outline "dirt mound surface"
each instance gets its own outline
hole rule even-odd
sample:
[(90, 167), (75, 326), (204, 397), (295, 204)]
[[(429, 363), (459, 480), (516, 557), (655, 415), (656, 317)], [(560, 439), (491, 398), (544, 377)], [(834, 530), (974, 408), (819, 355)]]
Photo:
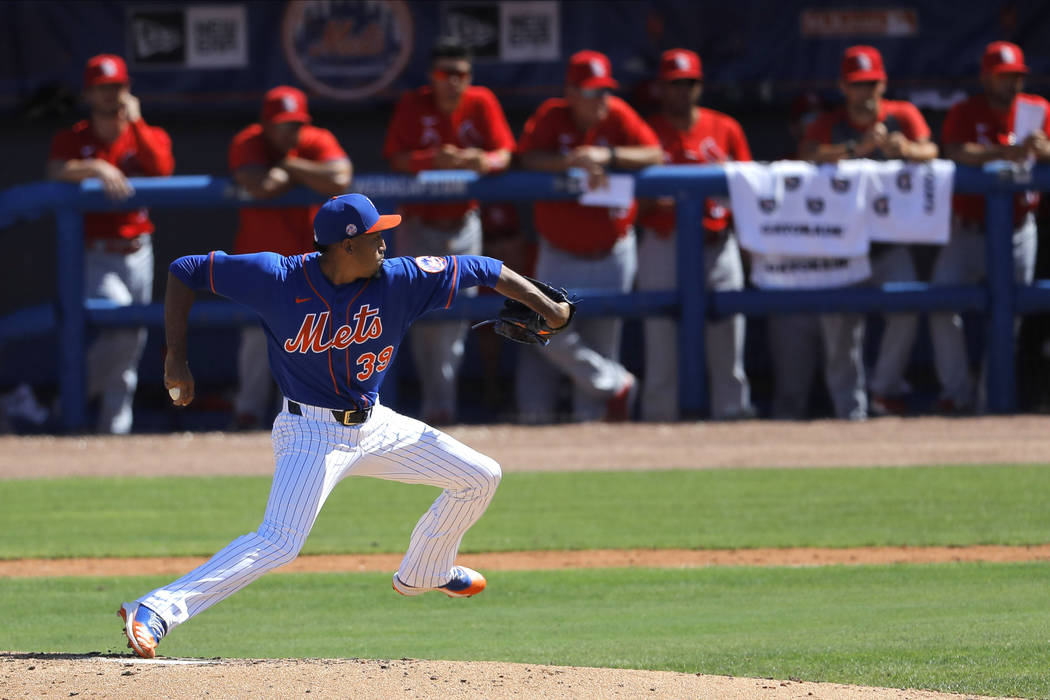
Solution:
[(468, 662), (412, 660), (310, 659), (237, 660), (229, 659), (160, 659), (149, 661), (126, 656), (0, 653), (0, 673), (4, 697), (41, 697), (102, 696), (119, 700), (137, 700), (144, 697), (199, 698), (207, 695), (224, 698), (272, 697), (355, 698), (518, 698), (717, 698), (721, 700), (813, 700), (817, 698), (844, 700), (927, 700), (974, 698), (978, 696), (785, 680), (753, 679), (653, 671), (550, 666), (495, 662)]

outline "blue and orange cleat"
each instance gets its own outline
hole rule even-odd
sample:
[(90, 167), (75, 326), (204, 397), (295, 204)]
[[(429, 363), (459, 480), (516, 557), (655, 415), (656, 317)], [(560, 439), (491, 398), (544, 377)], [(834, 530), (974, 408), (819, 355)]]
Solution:
[(462, 566), (455, 566), (452, 570), (452, 578), (446, 583), (437, 587), (417, 587), (409, 586), (400, 580), (396, 571), (392, 580), (392, 586), (395, 591), (404, 596), (417, 596), (429, 591), (440, 591), (451, 597), (457, 598), (462, 597), (470, 597), (483, 591), (486, 586), (486, 580), (483, 575), (472, 569)]
[(124, 632), (128, 640), (128, 647), (132, 649), (138, 657), (150, 659), (155, 658), (155, 649), (159, 642), (165, 635), (167, 631), (167, 626), (163, 619), (151, 609), (137, 603), (123, 603), (117, 614), (124, 620), (125, 626)]

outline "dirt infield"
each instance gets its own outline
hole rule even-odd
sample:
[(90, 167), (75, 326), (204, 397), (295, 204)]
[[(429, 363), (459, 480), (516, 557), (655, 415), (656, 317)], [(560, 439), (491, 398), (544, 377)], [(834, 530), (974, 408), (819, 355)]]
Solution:
[(0, 691), (6, 697), (105, 697), (117, 700), (137, 700), (144, 697), (183, 698), (217, 697), (222, 698), (276, 697), (325, 698), (435, 698), (447, 699), (506, 698), (708, 698), (714, 700), (929, 700), (977, 698), (981, 696), (782, 680), (756, 679), (652, 671), (550, 666), (489, 662), (423, 661), (419, 660), (309, 659), (236, 660), (230, 659), (146, 661), (114, 655), (25, 654), (0, 652)]
[[(1050, 463), (1050, 416), (1021, 416), (1017, 417), (878, 419), (858, 424), (839, 421), (791, 422), (755, 421), (732, 423), (634, 424), (597, 424), (547, 427), (495, 426), (458, 426), (447, 431), (456, 438), (499, 461), (505, 471), (606, 470), (783, 467), (893, 466), (960, 464)], [(0, 437), (0, 479), (78, 476), (209, 475), (271, 474), (272, 454), (268, 432), (236, 434), (192, 433), (122, 437)]]
[[(630, 670), (558, 667), (484, 662), (336, 659), (247, 660), (213, 659), (142, 661), (129, 656), (97, 653), (84, 655), (0, 652), (0, 697), (104, 696), (112, 698), (217, 696), (234, 698), (263, 696), (461, 698), (682, 697), (740, 699), (919, 699), (975, 697), (922, 691)], [(666, 425), (598, 425), (528, 428), (511, 426), (455, 427), (449, 433), (499, 461), (505, 471), (824, 467), (1050, 463), (1050, 417), (1027, 416), (1012, 418), (937, 419), (882, 419), (856, 424), (829, 421), (806, 423), (755, 422)], [(273, 470), (268, 433), (106, 437), (0, 437), (0, 480), (75, 476), (210, 475), (266, 475)], [(462, 562), (483, 569), (529, 569), (607, 566), (814, 565), (905, 562), (1050, 560), (1050, 545), (1026, 547), (721, 550), (609, 550), (585, 552), (522, 552), (463, 555)], [(0, 561), (0, 576), (120, 575), (130, 569), (126, 559)], [(400, 557), (380, 556), (302, 557), (284, 571), (343, 571), (394, 570)], [(134, 559), (134, 572), (178, 575), (201, 562), (194, 558)], [(540, 464), (536, 458), (538, 446), (558, 459)]]

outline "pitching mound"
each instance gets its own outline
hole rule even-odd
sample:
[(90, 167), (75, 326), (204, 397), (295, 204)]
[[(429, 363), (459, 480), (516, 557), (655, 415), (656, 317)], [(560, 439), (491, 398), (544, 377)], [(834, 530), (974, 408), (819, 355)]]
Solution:
[(224, 698), (266, 697), (355, 698), (515, 698), (716, 698), (720, 700), (855, 699), (929, 700), (978, 696), (785, 680), (753, 679), (651, 671), (549, 666), (490, 662), (461, 662), (412, 660), (314, 659), (244, 660), (222, 659), (160, 659), (149, 661), (126, 656), (108, 655), (29, 654), (8, 652), (0, 654), (0, 675), (4, 697), (39, 697), (104, 696), (108, 698), (135, 700), (145, 697), (198, 698), (207, 695)]

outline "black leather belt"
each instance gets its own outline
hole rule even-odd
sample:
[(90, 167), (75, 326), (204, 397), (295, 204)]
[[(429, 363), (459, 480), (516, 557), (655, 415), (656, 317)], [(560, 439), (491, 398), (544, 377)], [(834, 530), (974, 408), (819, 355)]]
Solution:
[[(362, 409), (340, 411), (335, 409), (330, 411), (335, 421), (345, 426), (362, 424), (368, 420), (372, 411), (372, 406)], [(287, 400), (288, 410), (291, 414), (303, 416), (301, 405), (291, 400)]]

